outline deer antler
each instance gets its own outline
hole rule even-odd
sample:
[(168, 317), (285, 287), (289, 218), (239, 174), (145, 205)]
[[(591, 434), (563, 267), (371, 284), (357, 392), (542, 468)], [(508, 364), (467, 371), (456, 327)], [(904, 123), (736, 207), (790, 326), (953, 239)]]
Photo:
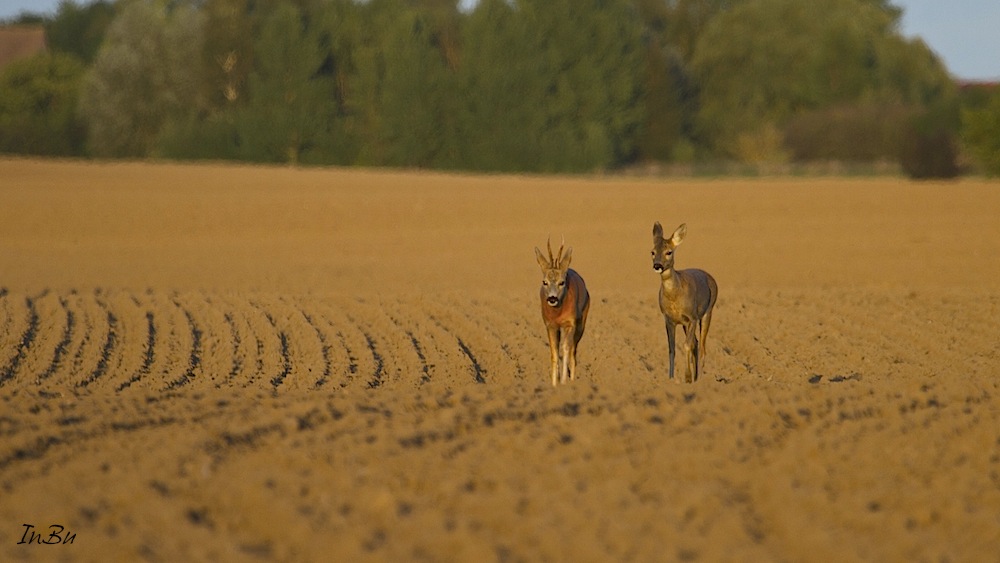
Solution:
[(563, 234), (562, 241), (560, 245), (558, 253), (554, 255), (552, 250), (551, 241), (551, 236), (548, 237), (547, 242), (547, 246), (549, 261), (552, 268), (557, 268), (562, 259), (565, 246), (565, 238)]

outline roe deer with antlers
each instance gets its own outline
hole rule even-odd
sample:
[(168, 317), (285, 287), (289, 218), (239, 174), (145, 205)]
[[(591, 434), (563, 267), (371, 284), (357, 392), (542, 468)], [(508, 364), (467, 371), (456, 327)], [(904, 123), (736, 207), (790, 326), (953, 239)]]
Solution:
[(661, 223), (655, 222), (653, 229), (653, 246), (652, 255), (653, 267), (660, 275), (659, 306), (664, 317), (668, 343), (669, 361), (669, 378), (674, 378), (676, 325), (682, 325), (686, 338), (685, 344), (687, 359), (686, 382), (695, 382), (704, 366), (705, 344), (718, 291), (717, 283), (711, 275), (700, 269), (675, 270), (674, 265), (674, 251), (686, 235), (686, 224), (681, 224), (669, 238), (664, 238)]
[(550, 240), (548, 246), (548, 259), (543, 255), (539, 249), (535, 248), (536, 257), (543, 274), (540, 296), (542, 317), (547, 329), (551, 358), (551, 381), (553, 386), (575, 379), (576, 371), (576, 354), (577, 346), (583, 334), (589, 309), (589, 294), (583, 279), (577, 272), (569, 268), (572, 252), (571, 246), (563, 255), (564, 242), (560, 247), (558, 254), (553, 256)]

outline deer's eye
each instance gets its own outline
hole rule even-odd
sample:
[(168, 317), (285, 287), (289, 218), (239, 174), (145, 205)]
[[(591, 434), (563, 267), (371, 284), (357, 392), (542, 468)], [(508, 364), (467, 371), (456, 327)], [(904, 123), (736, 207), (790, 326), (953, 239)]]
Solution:
[(669, 250), (667, 250), (666, 252), (665, 250), (665, 255), (668, 256), (672, 256), (673, 251)]
[(651, 250), (651, 256), (654, 256), (654, 258), (656, 253), (654, 249), (652, 252)]
[(563, 281), (561, 281), (557, 284), (561, 287), (565, 285), (565, 282)]
[(544, 286), (548, 286), (549, 284), (548, 280), (543, 280), (543, 282), (542, 282)]

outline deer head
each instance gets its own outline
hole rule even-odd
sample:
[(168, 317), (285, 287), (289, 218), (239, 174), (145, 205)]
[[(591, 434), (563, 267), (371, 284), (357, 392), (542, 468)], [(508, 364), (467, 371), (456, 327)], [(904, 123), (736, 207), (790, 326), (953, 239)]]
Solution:
[(675, 248), (680, 245), (686, 233), (686, 224), (681, 224), (672, 234), (669, 238), (664, 238), (662, 227), (659, 222), (655, 222), (653, 229), (653, 236), (654, 246), (652, 252), (653, 269), (662, 274), (671, 272), (673, 269)]
[(554, 307), (560, 307), (565, 296), (567, 287), (566, 283), (567, 273), (571, 261), (572, 247), (566, 249), (564, 255), (564, 240), (557, 254), (553, 256), (550, 239), (547, 243), (548, 251), (547, 259), (536, 246), (535, 248), (536, 258), (543, 275), (541, 291), (541, 295), (547, 305)]

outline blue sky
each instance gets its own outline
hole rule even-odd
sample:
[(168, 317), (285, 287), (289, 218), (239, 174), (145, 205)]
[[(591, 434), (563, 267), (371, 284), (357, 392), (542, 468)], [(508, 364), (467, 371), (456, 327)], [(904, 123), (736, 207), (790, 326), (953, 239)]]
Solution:
[(919, 36), (940, 56), (951, 73), (960, 79), (1000, 80), (1000, 0), (893, 0), (894, 4), (904, 9), (901, 31), (908, 37)]
[[(1000, 80), (1000, 0), (893, 0), (893, 3), (905, 10), (900, 31), (907, 37), (919, 36), (935, 51), (955, 77), (970, 80)], [(0, 0), (0, 18), (14, 17), (22, 11), (45, 12), (55, 13), (60, 0)], [(472, 0), (462, 0), (467, 3)]]

